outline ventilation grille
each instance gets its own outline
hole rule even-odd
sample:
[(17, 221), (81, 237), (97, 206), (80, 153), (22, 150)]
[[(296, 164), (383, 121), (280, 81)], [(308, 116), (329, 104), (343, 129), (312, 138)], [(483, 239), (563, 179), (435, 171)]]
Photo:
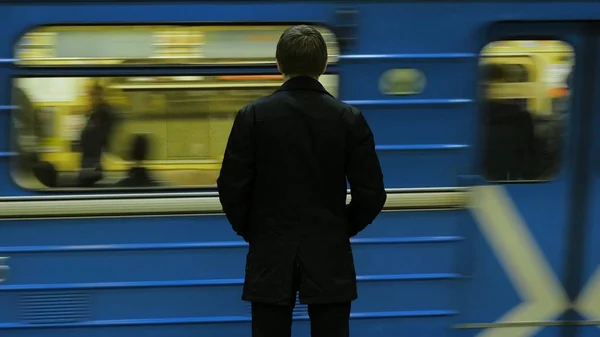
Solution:
[(34, 324), (48, 324), (75, 323), (88, 320), (89, 316), (89, 294), (80, 292), (59, 292), (50, 291), (46, 292), (37, 292), (24, 294), (20, 296), (20, 319), (23, 323)]

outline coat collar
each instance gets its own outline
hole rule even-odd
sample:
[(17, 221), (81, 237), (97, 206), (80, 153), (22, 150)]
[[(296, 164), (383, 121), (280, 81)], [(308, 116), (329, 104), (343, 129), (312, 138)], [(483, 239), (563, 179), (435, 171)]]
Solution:
[(282, 84), (280, 88), (275, 91), (278, 92), (285, 91), (304, 90), (312, 90), (320, 92), (328, 95), (333, 97), (323, 86), (319, 81), (313, 78), (305, 76), (297, 76), (287, 80), (286, 82)]

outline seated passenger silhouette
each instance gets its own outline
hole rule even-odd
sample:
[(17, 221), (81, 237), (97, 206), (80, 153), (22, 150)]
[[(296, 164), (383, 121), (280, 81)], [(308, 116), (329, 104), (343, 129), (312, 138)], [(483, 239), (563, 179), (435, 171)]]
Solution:
[(485, 92), (484, 107), (486, 124), (484, 160), (484, 170), (487, 178), (491, 180), (502, 181), (533, 179), (536, 159), (534, 126), (530, 113), (524, 108), (513, 102), (490, 97), (488, 90), (490, 85), (496, 83), (502, 83), (504, 79), (503, 68), (497, 65), (488, 65), (483, 68), (483, 79)]
[(38, 180), (42, 184), (49, 188), (53, 188), (58, 187), (58, 173), (54, 165), (48, 162), (40, 161), (33, 164), (32, 170), (34, 175)]
[(104, 94), (104, 90), (100, 85), (96, 84), (91, 89), (89, 93), (91, 108), (88, 120), (81, 133), (80, 138), (80, 142), (82, 150), (81, 159), (81, 169), (78, 180), (80, 186), (88, 187), (93, 185), (103, 178), (101, 162), (102, 154), (108, 145), (110, 137), (115, 125), (116, 119), (111, 106), (105, 101)]
[(133, 167), (128, 172), (127, 177), (117, 183), (116, 187), (150, 187), (159, 185), (156, 181), (152, 179), (148, 170), (141, 165), (143, 161), (147, 160), (149, 149), (149, 139), (143, 135), (135, 135), (132, 140), (130, 157), (135, 163)]

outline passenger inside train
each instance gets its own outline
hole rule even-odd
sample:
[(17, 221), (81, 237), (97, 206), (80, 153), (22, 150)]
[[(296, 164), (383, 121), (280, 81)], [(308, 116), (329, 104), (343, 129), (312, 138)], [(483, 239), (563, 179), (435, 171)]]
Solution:
[(573, 52), (570, 46), (560, 41), (504, 41), (492, 43), (484, 49), (480, 71), (482, 87), (482, 111), (484, 115), (483, 173), (488, 180), (501, 182), (522, 181), (539, 181), (550, 180), (560, 171), (563, 141), (569, 104), (569, 80), (573, 67)]
[(488, 179), (500, 181), (505, 180), (527, 180), (534, 179), (537, 154), (535, 144), (533, 120), (529, 111), (517, 102), (505, 99), (500, 99), (494, 96), (491, 89), (495, 85), (504, 83), (506, 77), (505, 70), (501, 65), (495, 64), (484, 65), (482, 72), (483, 76), (482, 82), (484, 87), (484, 100), (483, 109), (485, 114), (484, 119), (486, 121), (484, 162), (485, 172)]
[(102, 179), (103, 175), (102, 162), (101, 164), (102, 155), (106, 148), (114, 130), (117, 119), (112, 107), (106, 100), (103, 87), (98, 83), (94, 83), (89, 90), (89, 105), (90, 109), (86, 124), (81, 131), (79, 137), (79, 141), (81, 149), (80, 169), (78, 179), (78, 184), (82, 187), (90, 187)]

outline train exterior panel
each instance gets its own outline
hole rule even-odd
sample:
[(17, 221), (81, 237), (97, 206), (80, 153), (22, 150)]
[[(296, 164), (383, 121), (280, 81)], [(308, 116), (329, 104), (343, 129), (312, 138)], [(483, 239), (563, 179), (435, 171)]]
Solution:
[[(384, 337), (405, 335), (435, 337), (449, 336), (518, 337), (598, 336), (600, 320), (600, 194), (600, 49), (600, 2), (592, 1), (242, 1), (116, 2), (94, 1), (22, 1), (0, 1), (0, 196), (0, 334), (7, 337), (206, 336), (242, 336), (250, 334), (250, 306), (240, 300), (246, 245), (234, 235), (220, 210), (215, 192), (203, 189), (107, 191), (93, 189), (36, 191), (18, 186), (11, 173), (14, 151), (11, 145), (13, 104), (11, 89), (14, 77), (123, 76), (185, 76), (277, 74), (273, 64), (242, 66), (214, 65), (173, 65), (117, 67), (73, 66), (24, 66), (15, 57), (15, 45), (25, 33), (39, 26), (84, 25), (226, 24), (230, 25), (307, 23), (326, 27), (336, 34), (341, 54), (327, 72), (338, 76), (339, 97), (361, 109), (374, 131), (389, 197), (385, 212), (364, 232), (353, 240), (360, 296), (353, 306), (351, 325), (354, 336)], [(482, 118), (478, 80), (480, 54), (487, 43), (507, 39), (548, 39), (566, 41), (575, 52), (573, 89), (559, 172), (547, 180), (491, 183), (482, 177)], [(392, 69), (417, 69), (425, 78), (421, 92), (410, 95), (384, 95), (381, 75)], [(306, 306), (296, 305), (293, 335), (309, 336)]]

